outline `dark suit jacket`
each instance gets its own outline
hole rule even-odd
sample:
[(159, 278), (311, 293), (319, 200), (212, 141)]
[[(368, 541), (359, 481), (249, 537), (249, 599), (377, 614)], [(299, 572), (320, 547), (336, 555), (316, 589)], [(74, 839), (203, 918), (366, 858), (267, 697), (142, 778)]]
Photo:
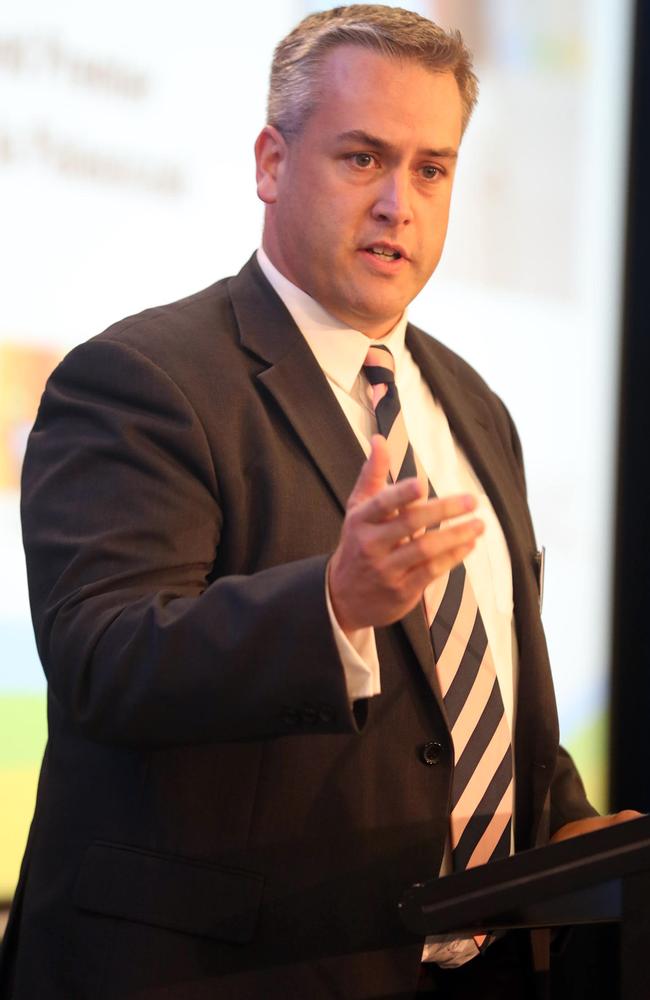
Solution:
[[(48, 381), (24, 467), (23, 518), (33, 615), (39, 650), (49, 683), (49, 733), (36, 810), (5, 948), (5, 992), (16, 1000), (266, 998), (309, 1000), (412, 995), (422, 946), (400, 926), (396, 904), (405, 885), (439, 871), (446, 833), (453, 750), (435, 680), (431, 648), (419, 608), (394, 627), (377, 630), (383, 694), (351, 710), (325, 606), (324, 574), (363, 455), (312, 353), (253, 260), (240, 273), (182, 301), (127, 319), (71, 353)], [(571, 761), (558, 747), (557, 715), (545, 643), (538, 611), (534, 538), (527, 507), (519, 443), (506, 409), (475, 372), (445, 347), (409, 326), (407, 344), (486, 489), (505, 532), (511, 554), (520, 658), (516, 731), (516, 840), (520, 849), (545, 838), (549, 828), (592, 813)]]

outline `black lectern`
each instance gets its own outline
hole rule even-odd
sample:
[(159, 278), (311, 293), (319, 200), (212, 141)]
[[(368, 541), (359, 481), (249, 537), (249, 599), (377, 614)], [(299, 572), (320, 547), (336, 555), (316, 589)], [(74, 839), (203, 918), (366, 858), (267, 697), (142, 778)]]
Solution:
[(649, 816), (579, 837), (520, 853), (507, 859), (431, 881), (414, 885), (405, 892), (399, 905), (401, 917), (408, 929), (420, 935), (455, 932), (475, 933), (498, 929), (559, 927), (569, 925), (600, 923), (619, 923), (621, 938), (621, 999), (626, 1000), (643, 1000), (650, 997), (650, 820)]

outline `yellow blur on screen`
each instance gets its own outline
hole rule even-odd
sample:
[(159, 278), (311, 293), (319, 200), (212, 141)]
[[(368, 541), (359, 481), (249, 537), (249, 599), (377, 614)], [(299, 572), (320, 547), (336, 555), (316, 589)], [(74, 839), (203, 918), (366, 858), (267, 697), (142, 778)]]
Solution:
[(0, 798), (2, 817), (0, 824), (0, 903), (11, 899), (17, 881), (34, 806), (41, 758), (46, 739), (46, 722), (45, 699), (44, 694), (24, 695), (5, 694), (0, 699)]

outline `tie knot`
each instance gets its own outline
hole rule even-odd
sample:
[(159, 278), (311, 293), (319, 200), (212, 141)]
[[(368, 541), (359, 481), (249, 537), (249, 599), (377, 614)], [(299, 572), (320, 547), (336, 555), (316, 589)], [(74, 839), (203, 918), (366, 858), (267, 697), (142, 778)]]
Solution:
[(395, 383), (395, 370), (394, 359), (389, 349), (382, 345), (374, 345), (369, 348), (363, 367), (366, 376), (371, 385)]

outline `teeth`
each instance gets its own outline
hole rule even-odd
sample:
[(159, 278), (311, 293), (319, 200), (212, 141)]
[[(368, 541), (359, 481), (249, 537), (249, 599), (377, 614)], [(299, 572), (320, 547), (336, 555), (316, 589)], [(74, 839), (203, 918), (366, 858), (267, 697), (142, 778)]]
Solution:
[(374, 254), (390, 259), (396, 259), (400, 256), (399, 253), (381, 248), (372, 247), (371, 250)]

